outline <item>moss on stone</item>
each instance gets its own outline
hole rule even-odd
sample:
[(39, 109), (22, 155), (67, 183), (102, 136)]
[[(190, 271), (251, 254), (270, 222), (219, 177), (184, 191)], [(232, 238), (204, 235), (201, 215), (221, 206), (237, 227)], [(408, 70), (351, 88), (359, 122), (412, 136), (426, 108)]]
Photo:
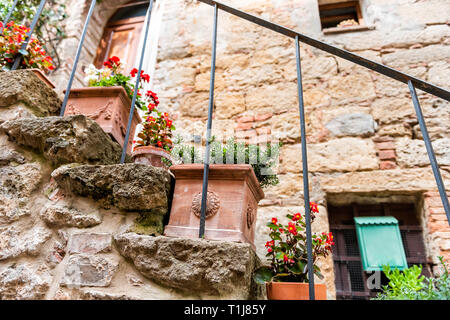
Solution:
[(159, 208), (146, 212), (140, 213), (130, 231), (138, 234), (147, 235), (162, 235), (164, 230), (164, 223), (163, 223), (166, 213), (166, 208)]

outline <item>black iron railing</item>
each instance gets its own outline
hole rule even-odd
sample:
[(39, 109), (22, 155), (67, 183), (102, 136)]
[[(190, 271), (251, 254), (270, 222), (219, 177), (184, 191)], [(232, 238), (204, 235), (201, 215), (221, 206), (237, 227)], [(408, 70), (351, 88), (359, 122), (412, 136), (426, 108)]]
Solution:
[[(309, 289), (310, 299), (315, 300), (314, 285), (314, 274), (312, 256), (311, 225), (309, 199), (309, 190), (306, 134), (302, 80), (300, 50), (300, 42), (311, 46), (371, 70), (408, 85), (433, 172), (448, 221), (450, 221), (450, 206), (438, 165), (417, 95), (416, 88), (450, 102), (450, 92), (437, 86), (347, 51), (309, 37), (298, 32), (247, 13), (214, 0), (198, 0), (214, 7), (210, 88), (209, 97), (205, 155), (204, 160), (204, 167), (199, 237), (203, 237), (205, 232), (205, 223), (210, 155), (210, 145), (213, 113), (215, 72), (218, 17), (219, 10), (223, 11), (293, 39), (295, 43), (300, 122), (303, 176), (303, 182), (307, 244)], [(153, 4), (154, 0), (150, 0), (147, 14), (147, 22), (134, 93), (130, 109), (128, 125), (120, 163), (124, 163), (137, 94), (141, 76), (141, 71), (146, 47)], [(88, 26), (97, 1), (92, 0), (90, 6), (78, 47), (61, 110), (61, 116), (63, 116), (72, 85), (78, 62)], [(47, 0), (42, 0), (33, 20), (25, 47), (25, 49), (33, 30)], [(3, 23), (7, 23), (18, 1), (16, 0)], [(22, 57), (18, 55), (14, 64), (16, 68)]]

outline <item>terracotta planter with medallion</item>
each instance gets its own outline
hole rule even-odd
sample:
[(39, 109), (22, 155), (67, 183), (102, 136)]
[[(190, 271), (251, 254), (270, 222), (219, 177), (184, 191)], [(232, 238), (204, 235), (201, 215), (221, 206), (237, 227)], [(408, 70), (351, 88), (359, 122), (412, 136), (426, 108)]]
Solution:
[[(205, 239), (243, 242), (251, 244), (255, 249), (254, 240), (255, 226), (258, 202), (265, 196), (251, 166), (247, 164), (211, 164), (209, 171), (206, 218), (205, 223)], [(173, 199), (170, 216), (169, 223), (165, 228), (164, 235), (176, 237), (198, 238), (199, 234), (203, 173), (204, 164), (183, 164), (171, 166), (170, 170), (176, 179)]]
[(166, 169), (168, 169), (167, 165), (163, 162), (163, 158), (168, 160), (173, 161), (171, 156), (169, 152), (164, 149), (152, 146), (141, 146), (134, 148), (132, 155), (132, 159), (134, 163), (140, 163), (149, 165)]
[[(75, 89), (71, 89), (68, 101), (66, 108), (65, 115), (82, 114), (92, 119), (98, 123), (106, 133), (111, 134), (109, 135), (123, 147), (125, 138), (131, 102), (124, 88), (120, 86), (113, 87), (91, 87)], [(137, 108), (135, 108), (131, 126), (129, 139), (126, 152), (131, 153), (132, 142), (136, 127), (141, 121)]]
[[(309, 283), (289, 282), (267, 282), (266, 285), (267, 296), (268, 300), (309, 300)], [(314, 284), (315, 294), (315, 300), (327, 300), (326, 293), (326, 284)]]

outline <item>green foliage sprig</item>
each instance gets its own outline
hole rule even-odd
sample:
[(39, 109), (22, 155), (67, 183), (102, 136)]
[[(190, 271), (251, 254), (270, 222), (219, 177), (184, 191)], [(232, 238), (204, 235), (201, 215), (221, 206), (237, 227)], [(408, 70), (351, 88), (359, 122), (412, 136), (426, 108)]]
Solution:
[[(235, 138), (231, 138), (224, 144), (216, 140), (213, 136), (210, 142), (210, 164), (250, 164), (253, 169), (261, 187), (273, 185), (277, 185), (279, 181), (278, 177), (274, 170), (278, 157), (281, 143), (274, 144), (268, 143), (264, 146), (256, 145), (248, 145), (243, 142), (237, 142)], [(183, 144), (181, 138), (177, 136), (172, 153), (172, 157), (179, 163), (203, 163), (203, 159), (200, 155), (200, 147), (193, 145)]]
[(414, 265), (401, 271), (398, 269), (392, 269), (388, 266), (383, 266), (383, 272), (389, 280), (389, 284), (383, 287), (383, 292), (379, 293), (373, 300), (450, 300), (450, 281), (449, 272), (442, 257), (439, 257), (440, 262), (443, 269), (442, 275), (436, 278), (432, 277), (428, 278), (422, 275), (421, 276), (422, 266)]

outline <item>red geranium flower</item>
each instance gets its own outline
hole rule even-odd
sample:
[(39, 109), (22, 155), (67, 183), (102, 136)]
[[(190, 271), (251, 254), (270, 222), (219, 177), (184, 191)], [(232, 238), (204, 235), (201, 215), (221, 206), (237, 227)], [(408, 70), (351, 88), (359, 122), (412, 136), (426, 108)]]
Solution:
[(318, 208), (318, 204), (314, 202), (310, 202), (310, 209), (313, 213), (317, 213), (319, 212)]
[(298, 232), (297, 231), (295, 224), (291, 222), (289, 222), (288, 227), (288, 231), (295, 236), (295, 234), (296, 236)]
[(138, 71), (138, 69), (134, 68), (130, 71), (130, 75), (133, 77), (135, 77)]
[(274, 240), (270, 240), (272, 241), (267, 241), (265, 245), (265, 247), (273, 247), (275, 245)]
[(292, 219), (293, 221), (297, 221), (301, 219), (301, 214), (299, 213), (295, 213)]
[(141, 74), (142, 79), (147, 82), (149, 82), (150, 78), (151, 77), (147, 74)]
[(278, 222), (277, 218), (272, 218), (271, 222), (276, 225)]
[(158, 141), (157, 144), (158, 147), (162, 147), (163, 145), (161, 141)]

